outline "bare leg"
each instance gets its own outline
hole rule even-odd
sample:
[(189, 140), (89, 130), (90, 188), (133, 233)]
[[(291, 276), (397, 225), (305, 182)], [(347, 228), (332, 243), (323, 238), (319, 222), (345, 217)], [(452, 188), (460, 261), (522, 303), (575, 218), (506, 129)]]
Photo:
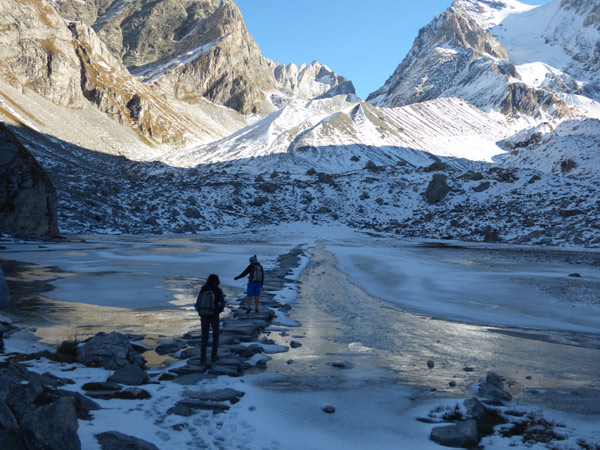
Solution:
[(255, 301), (255, 309), (258, 313), (259, 307), (259, 296), (256, 296), (254, 297)]
[(246, 300), (247, 302), (247, 309), (250, 310), (251, 308), (251, 298), (252, 298), (251, 296), (247, 296)]

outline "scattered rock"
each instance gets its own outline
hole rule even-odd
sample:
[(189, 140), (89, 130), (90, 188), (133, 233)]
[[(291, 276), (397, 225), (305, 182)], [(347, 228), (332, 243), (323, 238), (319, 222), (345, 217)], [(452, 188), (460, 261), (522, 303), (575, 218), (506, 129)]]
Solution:
[(184, 395), (188, 398), (205, 401), (222, 402), (228, 401), (232, 404), (239, 402), (240, 398), (244, 396), (244, 392), (243, 392), (228, 388), (223, 389), (219, 389), (214, 391), (205, 391), (199, 392), (189, 391), (185, 391)]
[(565, 218), (573, 217), (574, 216), (584, 214), (584, 211), (577, 209), (560, 209), (559, 212), (560, 217)]
[(127, 388), (121, 391), (115, 392), (113, 398), (131, 400), (142, 400), (151, 398), (151, 394), (143, 389), (135, 387)]
[(434, 368), (435, 364), (433, 360), (428, 360), (427, 363), (428, 368), (430, 369)]
[(474, 192), (482, 192), (488, 189), (490, 186), (491, 185), (489, 181), (485, 181), (479, 184), (479, 185), (472, 188)]
[(474, 420), (459, 421), (456, 425), (451, 425), (438, 427), (434, 427), (431, 432), (430, 439), (438, 444), (449, 447), (457, 447), (466, 448), (476, 446), (479, 441), (479, 437), (477, 429), (477, 422)]
[(116, 431), (110, 431), (95, 435), (100, 445), (102, 450), (122, 450), (126, 449), (137, 450), (160, 450), (155, 445), (141, 439), (120, 433)]
[(147, 383), (149, 379), (147, 372), (138, 366), (133, 365), (129, 365), (116, 370), (106, 381), (132, 386), (139, 386)]
[(581, 274), (577, 273), (572, 273), (568, 275), (570, 276), (568, 277), (581, 278)]
[(108, 334), (101, 332), (88, 340), (77, 349), (77, 361), (82, 364), (95, 367), (101, 367), (110, 370), (115, 370), (132, 364), (143, 368), (145, 365), (145, 361), (132, 347), (127, 336), (116, 332), (112, 332)]
[(114, 382), (109, 381), (107, 382), (92, 382), (84, 384), (82, 388), (87, 391), (117, 391), (122, 389), (122, 386)]
[(290, 343), (290, 347), (293, 348), (297, 348), (302, 347), (302, 344), (300, 342), (293, 340)]
[(335, 412), (335, 407), (331, 406), (332, 405), (328, 405), (326, 406), (325, 406), (321, 409), (326, 413), (331, 414)]
[(424, 169), (424, 172), (429, 172), (442, 171), (447, 169), (447, 164), (440, 161), (436, 161), (429, 166)]
[(512, 401), (512, 395), (508, 392), (504, 390), (504, 380), (497, 374), (492, 372), (487, 375), (485, 382), (480, 384), (478, 396), (486, 399), (494, 403), (501, 403), (505, 401)]

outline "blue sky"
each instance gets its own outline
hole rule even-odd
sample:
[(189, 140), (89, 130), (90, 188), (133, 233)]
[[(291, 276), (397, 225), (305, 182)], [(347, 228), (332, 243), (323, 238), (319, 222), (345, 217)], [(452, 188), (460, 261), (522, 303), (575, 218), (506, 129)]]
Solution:
[[(326, 65), (337, 73), (353, 81), (358, 95), (364, 98), (383, 85), (410, 49), (419, 29), (427, 24), (451, 5), (453, 0), (371, 0), (235, 0), (243, 15), (248, 29), (258, 44), (264, 56), (281, 63), (309, 63), (315, 60)], [(545, 3), (549, 0), (521, 0), (522, 3), (534, 5)]]

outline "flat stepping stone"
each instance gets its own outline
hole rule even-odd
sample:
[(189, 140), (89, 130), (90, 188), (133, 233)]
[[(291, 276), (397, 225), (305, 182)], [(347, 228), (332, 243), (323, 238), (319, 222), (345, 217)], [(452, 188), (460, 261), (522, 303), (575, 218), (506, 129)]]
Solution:
[(191, 399), (215, 402), (224, 402), (228, 401), (233, 404), (237, 403), (241, 397), (242, 397), (246, 394), (243, 392), (228, 388), (223, 389), (219, 389), (214, 391), (203, 391), (199, 392), (193, 391), (185, 391), (184, 394), (187, 398)]
[(174, 382), (180, 385), (187, 386), (195, 385), (202, 381), (209, 379), (213, 379), (217, 376), (205, 373), (200, 373), (192, 373), (178, 376), (172, 380)]
[(209, 370), (209, 373), (215, 375), (223, 375), (227, 376), (236, 377), (241, 376), (242, 372), (241, 366), (237, 365), (238, 364), (234, 365), (220, 364), (220, 362), (212, 365)]
[(176, 406), (181, 407), (185, 407), (197, 410), (210, 410), (216, 413), (224, 412), (229, 410), (230, 408), (229, 406), (222, 403), (213, 403), (205, 401), (194, 399), (185, 399), (178, 402)]

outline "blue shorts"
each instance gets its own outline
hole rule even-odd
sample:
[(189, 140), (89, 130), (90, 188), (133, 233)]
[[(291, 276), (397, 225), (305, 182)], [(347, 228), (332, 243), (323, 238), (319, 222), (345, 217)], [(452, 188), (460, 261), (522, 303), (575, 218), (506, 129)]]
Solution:
[(259, 282), (249, 282), (247, 286), (247, 296), (249, 297), (253, 296), (256, 297), (260, 296), (261, 287), (261, 283)]

